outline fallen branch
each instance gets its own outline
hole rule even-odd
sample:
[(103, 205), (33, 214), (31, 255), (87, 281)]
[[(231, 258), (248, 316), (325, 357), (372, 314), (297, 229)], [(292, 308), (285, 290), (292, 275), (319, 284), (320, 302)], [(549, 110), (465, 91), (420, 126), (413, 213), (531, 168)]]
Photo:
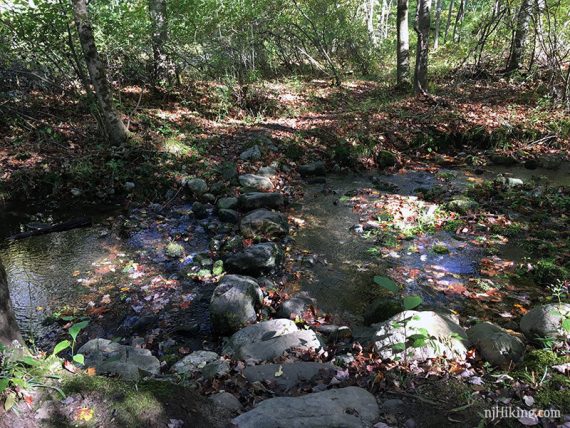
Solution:
[(92, 225), (92, 219), (88, 217), (79, 217), (63, 222), (54, 225), (48, 226), (35, 230), (28, 231), (15, 234), (9, 237), (8, 240), (17, 240), (35, 236), (47, 234), (55, 232), (60, 232), (84, 227), (88, 227)]

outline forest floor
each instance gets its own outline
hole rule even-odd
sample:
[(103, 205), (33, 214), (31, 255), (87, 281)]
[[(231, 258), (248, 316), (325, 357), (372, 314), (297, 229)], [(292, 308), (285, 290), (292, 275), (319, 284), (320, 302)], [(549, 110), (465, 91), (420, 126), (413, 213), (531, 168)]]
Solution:
[[(4, 194), (17, 207), (25, 200), (34, 215), (40, 205), (55, 211), (64, 204), (96, 210), (109, 206), (115, 212), (106, 221), (117, 238), (139, 234), (144, 245), (153, 240), (157, 231), (177, 240), (189, 197), (182, 185), (188, 177), (198, 176), (218, 185), (220, 194), (237, 194), (237, 187), (224, 175), (229, 171), (245, 174), (274, 163), (280, 166), (272, 181), (292, 202), (290, 217), (295, 231), (306, 221), (294, 206), (308, 189), (298, 175), (298, 166), (322, 159), (330, 172), (379, 171), (383, 174), (414, 172), (437, 173), (442, 188), (456, 179), (447, 169), (469, 169), (475, 178), (492, 165), (547, 170), (561, 166), (570, 153), (570, 122), (564, 111), (548, 107), (541, 99), (540, 88), (496, 80), (441, 83), (435, 95), (412, 97), (370, 81), (353, 81), (335, 89), (323, 81), (270, 82), (235, 91), (218, 84), (197, 84), (182, 92), (158, 96), (134, 87), (121, 90), (121, 109), (127, 112), (133, 137), (127, 146), (113, 149), (98, 141), (88, 113), (75, 102), (34, 94), (21, 110), (13, 110), (0, 131), (4, 138), (0, 156)], [(486, 311), (508, 327), (530, 308), (530, 303), (552, 299), (550, 292), (541, 289), (537, 298), (513, 304), (508, 280), (541, 273), (533, 279), (545, 284), (555, 278), (567, 278), (570, 255), (567, 226), (568, 187), (531, 185), (518, 190), (480, 179), (468, 192), (479, 204), (478, 219), (441, 213), (432, 229), (445, 230), (484, 250), (480, 262), (484, 278), (470, 283), (453, 282), (443, 294), (459, 294), (474, 301), (481, 311), (469, 313), (483, 318)], [(392, 426), (476, 425), (490, 403), (554, 403), (568, 413), (568, 397), (555, 391), (569, 386), (557, 377), (542, 389), (534, 374), (542, 354), (533, 352), (525, 364), (525, 375), (510, 370), (492, 370), (472, 353), (472, 360), (425, 366), (398, 367), (385, 363), (352, 344), (357, 361), (333, 379), (322, 379), (321, 384), (359, 385), (377, 394), (382, 401), (397, 397), (397, 409), (385, 410), (382, 421)], [(176, 280), (171, 280), (172, 262), (158, 256), (165, 246), (145, 256), (124, 254), (121, 246), (113, 247), (106, 263), (76, 275), (89, 285), (97, 284), (97, 291), (76, 304), (83, 309), (61, 315), (90, 316), (89, 337), (118, 329), (131, 307), (139, 307), (133, 328), (143, 332), (145, 345), (169, 364), (196, 349), (220, 349), (207, 330), (177, 331), (189, 307), (194, 319), (207, 318), (207, 299), (196, 305)], [(409, 215), (401, 221), (417, 222), (417, 206), (408, 199), (391, 200), (384, 181), (337, 196), (340, 203), (357, 214), (363, 228), (373, 221), (380, 233), (376, 256), (387, 257), (421, 243), (405, 246), (411, 236), (387, 229), (405, 210)], [(246, 408), (275, 394), (267, 383), (248, 392), (242, 377), (198, 381), (194, 386), (204, 396), (224, 389), (235, 394)], [(532, 256), (551, 264), (523, 271), (497, 257), (493, 247), (510, 237), (530, 242)], [(289, 244), (285, 273), (274, 280), (283, 287), (266, 291), (266, 306), (274, 309), (292, 288), (286, 286), (303, 274), (296, 245)], [(88, 379), (67, 382), (68, 408), (111, 408), (91, 393), (101, 386)], [(162, 423), (188, 423), (175, 403), (164, 404), (155, 390)], [(305, 316), (306, 325), (314, 327), (335, 317), (311, 309)], [(241, 152), (258, 144), (264, 150), (263, 160), (238, 161)], [(197, 271), (192, 277), (210, 291), (215, 286), (216, 274)], [(331, 347), (326, 355), (296, 355), (302, 360), (328, 361), (344, 349)], [(389, 273), (397, 281), (420, 274), (414, 266), (404, 272), (400, 266)], [(206, 407), (197, 411), (199, 425), (219, 424)], [(127, 424), (148, 423), (155, 415), (151, 412), (138, 421), (132, 417), (139, 410), (127, 408)], [(422, 195), (426, 201), (439, 203), (449, 198), (450, 190)], [(162, 349), (173, 334), (186, 337), (172, 345), (170, 354)], [(122, 399), (129, 394), (116, 385), (117, 391), (108, 390)], [(187, 245), (201, 238), (198, 234), (183, 238)], [(551, 366), (562, 361), (544, 354)], [(81, 414), (65, 416), (82, 424)], [(430, 279), (438, 284), (438, 272), (429, 272)], [(413, 231), (419, 236), (434, 232), (420, 229)], [(521, 216), (512, 221), (510, 206)], [(304, 384), (294, 394), (311, 391)], [(232, 371), (239, 372), (243, 367), (232, 362)], [(159, 319), (139, 314), (161, 314)], [(125, 209), (119, 215), (114, 203)]]

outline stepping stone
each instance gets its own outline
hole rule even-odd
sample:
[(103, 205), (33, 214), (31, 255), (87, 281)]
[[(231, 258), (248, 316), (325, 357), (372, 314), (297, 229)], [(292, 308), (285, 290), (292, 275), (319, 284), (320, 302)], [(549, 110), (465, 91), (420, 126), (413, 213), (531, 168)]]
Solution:
[(279, 246), (271, 242), (267, 242), (250, 246), (238, 253), (230, 255), (225, 259), (224, 264), (227, 271), (231, 273), (235, 273), (256, 275), (261, 273), (270, 271), (280, 266), (283, 254)]
[(317, 350), (321, 348), (321, 344), (316, 335), (312, 330), (299, 330), (295, 332), (248, 344), (242, 346), (237, 349), (235, 355), (236, 359), (244, 360), (263, 361), (267, 361), (281, 356), (285, 353), (294, 349), (307, 350), (313, 349)]
[(259, 209), (251, 212), (241, 219), (240, 230), (243, 236), (247, 238), (253, 238), (257, 236), (279, 237), (287, 235), (289, 228), (286, 217), (281, 213), (264, 209)]
[(262, 208), (273, 209), (281, 209), (284, 205), (284, 198), (282, 194), (278, 193), (251, 192), (241, 195), (239, 198), (239, 206), (241, 210), (245, 211), (249, 211)]
[(138, 381), (140, 377), (140, 372), (156, 375), (160, 373), (160, 363), (158, 359), (152, 355), (149, 350), (120, 344), (106, 339), (99, 338), (88, 341), (76, 352), (85, 356), (85, 367), (95, 367), (97, 374), (115, 374), (127, 380)]
[(270, 179), (266, 177), (252, 174), (247, 174), (239, 176), (239, 180), (240, 184), (243, 188), (248, 189), (260, 191), (270, 191), (274, 189), (274, 186)]
[(353, 428), (371, 427), (378, 419), (380, 415), (379, 408), (374, 396), (364, 389), (352, 386), (344, 388), (329, 390), (297, 397), (276, 397), (261, 402), (253, 409), (233, 419), (233, 424), (239, 428), (311, 428), (334, 427)]
[(299, 331), (296, 325), (292, 320), (284, 319), (272, 319), (274, 320), (263, 321), (259, 323), (243, 328), (231, 336), (224, 352), (231, 354), (242, 346), (256, 342), (270, 339), (279, 336)]
[(296, 362), (285, 364), (266, 364), (246, 367), (242, 373), (250, 383), (267, 381), (275, 385), (284, 390), (288, 390), (299, 385), (319, 379), (331, 379), (336, 375), (337, 371), (332, 365), (315, 362)]

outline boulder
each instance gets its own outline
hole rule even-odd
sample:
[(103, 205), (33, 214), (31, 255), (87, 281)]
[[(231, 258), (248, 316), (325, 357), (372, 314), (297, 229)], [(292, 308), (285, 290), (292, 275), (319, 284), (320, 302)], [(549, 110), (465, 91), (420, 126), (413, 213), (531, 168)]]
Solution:
[(90, 340), (76, 352), (84, 355), (86, 367), (95, 367), (97, 374), (114, 374), (131, 381), (138, 381), (140, 377), (140, 372), (155, 375), (160, 374), (160, 363), (158, 359), (152, 355), (150, 350), (119, 344), (106, 339), (99, 338)]
[(210, 315), (214, 329), (219, 334), (231, 334), (250, 323), (255, 322), (257, 318), (256, 311), (261, 305), (263, 298), (261, 290), (257, 282), (252, 278), (246, 276), (234, 275), (226, 275), (219, 283), (213, 293), (210, 304)]
[(451, 211), (453, 211), (461, 214), (465, 214), (471, 211), (475, 210), (480, 206), (477, 202), (469, 198), (463, 197), (464, 198), (459, 198), (451, 200), (446, 204), (446, 208)]
[(207, 364), (214, 362), (219, 360), (219, 355), (216, 353), (211, 351), (199, 350), (200, 351), (195, 351), (186, 356), (181, 360), (176, 363), (172, 366), (171, 371), (180, 374), (187, 374), (191, 375), (202, 370)]
[(349, 387), (318, 392), (296, 397), (277, 397), (263, 401), (251, 410), (233, 419), (233, 424), (239, 428), (289, 428), (332, 427), (355, 428), (370, 427), (376, 422), (380, 415), (378, 405), (374, 396), (364, 389), (353, 386)]
[[(374, 339), (374, 348), (382, 359), (404, 359), (422, 361), (432, 358), (444, 356), (448, 358), (462, 358), (466, 356), (468, 341), (466, 332), (449, 316), (429, 311), (404, 311), (392, 317), (387, 321), (373, 325), (376, 331)], [(406, 355), (404, 355), (404, 342)]]
[(267, 242), (256, 244), (246, 248), (242, 251), (228, 256), (224, 261), (224, 265), (229, 273), (236, 273), (257, 275), (263, 272), (271, 271), (279, 266), (283, 258), (283, 254), (279, 246), (272, 242)]
[(282, 194), (273, 192), (272, 193), (258, 192), (251, 192), (241, 195), (239, 198), (239, 206), (241, 210), (245, 211), (249, 211), (262, 208), (273, 209), (281, 209), (284, 205), (284, 198)]
[(192, 205), (192, 211), (196, 219), (203, 219), (207, 217), (208, 215), (208, 206), (200, 202), (194, 202)]
[(247, 174), (239, 176), (239, 180), (240, 184), (243, 188), (248, 189), (260, 191), (270, 191), (274, 189), (274, 186), (270, 179), (266, 177), (252, 174)]
[(288, 319), (295, 319), (297, 316), (302, 317), (305, 312), (312, 306), (314, 307), (316, 303), (315, 299), (310, 297), (304, 293), (300, 293), (294, 296), (287, 300), (282, 303), (277, 311), (277, 316)]
[(483, 322), (473, 326), (467, 330), (467, 334), (470, 341), (477, 349), (483, 359), (497, 366), (508, 366), (513, 363), (517, 363), (521, 361), (524, 355), (525, 347), (523, 342), (518, 338), (510, 334), (504, 329), (494, 324), (487, 322)]
[(317, 350), (321, 348), (321, 344), (315, 333), (311, 330), (299, 330), (295, 332), (248, 344), (243, 345), (237, 349), (235, 355), (236, 359), (254, 361), (267, 361), (281, 356), (285, 353), (294, 349), (303, 350)]
[(243, 236), (247, 238), (253, 238), (260, 235), (272, 237), (284, 236), (288, 234), (289, 228), (286, 217), (281, 213), (264, 209), (259, 209), (251, 212), (241, 219), (240, 230)]
[(258, 145), (255, 145), (247, 149), (240, 154), (240, 159), (246, 161), (254, 160), (258, 160), (261, 159), (262, 155), (261, 151)]
[(299, 167), (299, 172), (302, 177), (321, 176), (326, 175), (326, 169), (324, 161), (318, 161), (309, 164), (303, 165)]
[(206, 193), (209, 189), (207, 184), (205, 180), (198, 178), (194, 178), (187, 181), (185, 182), (186, 186), (190, 191), (190, 192), (196, 196), (200, 196)]
[(225, 209), (233, 209), (237, 208), (238, 204), (238, 198), (234, 197), (223, 197), (225, 198), (220, 198), (217, 203), (217, 206), (218, 210)]
[(376, 162), (377, 160), (378, 167), (383, 168), (395, 166), (397, 163), (397, 158), (395, 154), (387, 150), (381, 150), (376, 157)]
[(225, 353), (231, 354), (237, 350), (242, 346), (256, 342), (270, 339), (279, 336), (295, 332), (298, 330), (296, 325), (293, 321), (286, 319), (274, 319), (272, 320), (264, 321), (241, 329), (231, 336), (224, 350)]
[(561, 339), (570, 340), (570, 333), (562, 328), (562, 323), (565, 319), (570, 318), (570, 304), (565, 303), (559, 304), (550, 304), (538, 306), (530, 310), (521, 318), (520, 325), (520, 329), (529, 340), (536, 340), (542, 338)]
[(228, 410), (235, 413), (239, 412), (243, 408), (240, 402), (234, 395), (224, 391), (212, 395), (209, 397), (211, 401), (220, 407)]
[(267, 166), (265, 167), (261, 167), (258, 171), (258, 175), (266, 177), (271, 178), (275, 177), (277, 174), (277, 170), (275, 167), (271, 166)]
[(218, 212), (218, 216), (222, 222), (228, 223), (235, 224), (239, 223), (240, 218), (240, 214), (236, 211), (231, 209), (219, 209)]
[(315, 362), (295, 362), (284, 364), (269, 364), (249, 366), (244, 369), (243, 374), (250, 383), (257, 382), (268, 382), (275, 385), (281, 389), (288, 390), (314, 380), (326, 378), (330, 381), (337, 374), (337, 370), (333, 365)]

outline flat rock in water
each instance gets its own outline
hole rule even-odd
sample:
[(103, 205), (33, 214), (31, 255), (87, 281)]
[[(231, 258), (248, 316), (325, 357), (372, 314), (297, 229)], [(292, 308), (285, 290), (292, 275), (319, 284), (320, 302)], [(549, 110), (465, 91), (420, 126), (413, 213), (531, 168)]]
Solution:
[(217, 405), (228, 410), (232, 412), (239, 412), (242, 408), (240, 401), (233, 395), (227, 392), (219, 392), (209, 397), (209, 399)]
[(264, 209), (259, 209), (251, 212), (241, 219), (240, 230), (243, 236), (247, 238), (253, 238), (260, 235), (265, 236), (276, 237), (288, 235), (289, 227), (286, 217), (281, 213)]
[(352, 386), (344, 388), (329, 390), (297, 397), (279, 397), (266, 400), (261, 402), (253, 409), (239, 416), (232, 421), (237, 428), (313, 428), (332, 427), (354, 428), (370, 427), (376, 422), (380, 415), (378, 405), (374, 396), (364, 389)]
[(239, 206), (241, 210), (245, 211), (249, 211), (262, 208), (273, 209), (281, 209), (284, 205), (284, 198), (282, 194), (274, 192), (269, 193), (261, 192), (251, 192), (241, 195), (239, 198)]
[(288, 390), (295, 387), (317, 379), (332, 379), (337, 372), (336, 368), (329, 364), (314, 362), (296, 362), (285, 364), (266, 364), (246, 367), (242, 373), (250, 383), (267, 381), (275, 385), (284, 390)]
[(300, 294), (294, 296), (289, 299), (284, 301), (280, 306), (277, 312), (277, 316), (284, 318), (290, 319), (294, 319), (298, 316), (302, 317), (305, 311), (309, 310), (311, 306), (316, 306), (316, 300), (303, 293), (298, 293)]
[(220, 334), (230, 334), (253, 322), (257, 319), (256, 310), (261, 304), (263, 297), (261, 290), (257, 282), (253, 278), (239, 275), (226, 275), (220, 282), (214, 291), (210, 304), (210, 314), (213, 326), (215, 331)]
[(235, 273), (256, 275), (263, 272), (267, 272), (279, 267), (279, 266), (284, 255), (278, 245), (272, 242), (256, 244), (246, 248), (241, 252), (228, 256), (223, 263), (227, 271), (231, 273)]
[[(405, 350), (408, 360), (423, 361), (432, 358), (445, 356), (449, 358), (464, 358), (467, 352), (468, 340), (465, 330), (461, 327), (449, 316), (429, 311), (405, 311), (384, 322), (371, 325), (377, 330), (373, 339), (376, 352), (384, 359), (404, 359), (404, 349), (400, 349), (402, 343), (408, 343)], [(412, 346), (410, 335), (421, 335), (425, 336), (424, 344), (420, 346)]]
[(156, 375), (160, 373), (160, 363), (158, 359), (152, 355), (150, 350), (119, 344), (106, 339), (99, 338), (90, 340), (80, 348), (77, 352), (85, 356), (85, 367), (95, 367), (97, 374), (115, 374), (127, 380), (137, 381), (140, 377), (140, 372)]
[(523, 357), (525, 349), (524, 343), (518, 338), (510, 334), (504, 329), (494, 324), (488, 322), (484, 322), (475, 325), (466, 331), (469, 339), (476, 347), (483, 359), (498, 366), (506, 366), (511, 364), (520, 362)]
[(550, 304), (538, 306), (530, 310), (521, 318), (520, 325), (520, 329), (529, 340), (536, 340), (540, 338), (547, 338), (558, 339), (565, 338), (565, 340), (570, 340), (570, 333), (566, 331), (562, 328), (562, 324), (563, 320), (570, 316), (570, 304), (565, 303), (559, 304)]
[(241, 186), (245, 188), (260, 191), (270, 191), (274, 189), (274, 186), (270, 179), (266, 177), (252, 174), (247, 174), (239, 176), (239, 181)]
[(224, 209), (235, 209), (238, 205), (238, 198), (234, 197), (224, 197), (219, 199), (217, 203), (217, 207), (219, 210)]

